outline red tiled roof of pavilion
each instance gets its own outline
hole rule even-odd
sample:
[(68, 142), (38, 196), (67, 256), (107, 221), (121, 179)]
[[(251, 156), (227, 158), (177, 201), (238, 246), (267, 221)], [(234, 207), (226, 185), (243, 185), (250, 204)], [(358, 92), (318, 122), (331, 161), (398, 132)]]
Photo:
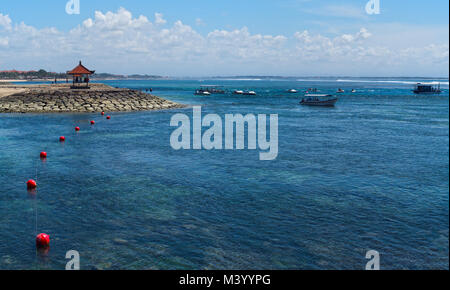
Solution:
[(91, 71), (87, 69), (87, 68), (82, 65), (81, 60), (79, 64), (79, 65), (72, 70), (73, 71), (68, 71), (67, 74), (72, 75), (81, 75), (85, 74), (87, 75), (95, 73), (95, 71)]

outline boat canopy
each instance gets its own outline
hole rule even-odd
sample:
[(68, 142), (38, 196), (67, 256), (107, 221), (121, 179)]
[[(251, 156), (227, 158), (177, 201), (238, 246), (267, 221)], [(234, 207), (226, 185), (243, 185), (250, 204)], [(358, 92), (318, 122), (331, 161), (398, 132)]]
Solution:
[(333, 95), (327, 94), (308, 94), (304, 95), (304, 97), (330, 97)]
[(440, 85), (440, 82), (420, 82), (415, 85)]

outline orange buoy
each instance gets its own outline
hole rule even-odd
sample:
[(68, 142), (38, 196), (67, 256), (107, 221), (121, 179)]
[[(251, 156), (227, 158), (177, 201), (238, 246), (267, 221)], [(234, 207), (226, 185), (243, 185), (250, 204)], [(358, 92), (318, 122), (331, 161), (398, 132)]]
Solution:
[(62, 135), (59, 139), (60, 142), (64, 142), (65, 141), (65, 137), (63, 136)]
[(49, 246), (50, 244), (50, 236), (48, 234), (42, 233), (36, 236), (36, 246), (39, 248), (44, 248)]
[(36, 181), (35, 181), (31, 179), (29, 180), (28, 180), (26, 184), (27, 184), (27, 188), (30, 189), (34, 189), (38, 186), (37, 185)]
[(42, 159), (46, 159), (47, 157), (47, 153), (45, 152), (41, 152), (40, 155), (41, 160)]
[(104, 114), (105, 116), (105, 112), (101, 112), (102, 117)]
[(80, 128), (79, 127), (75, 127), (75, 131), (80, 131)]
[(112, 118), (109, 116), (107, 116), (106, 119), (109, 120)]

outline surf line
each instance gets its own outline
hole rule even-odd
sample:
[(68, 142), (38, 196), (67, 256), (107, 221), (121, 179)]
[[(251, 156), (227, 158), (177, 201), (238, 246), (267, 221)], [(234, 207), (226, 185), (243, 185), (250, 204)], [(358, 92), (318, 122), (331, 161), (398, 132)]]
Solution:
[[(275, 160), (278, 155), (278, 114), (270, 114), (269, 119), (270, 124), (269, 131), (267, 135), (267, 114), (261, 114), (256, 115), (252, 114), (225, 114), (223, 123), (221, 116), (217, 114), (209, 114), (202, 117), (201, 106), (194, 106), (192, 117), (192, 131), (191, 128), (191, 120), (188, 115), (179, 113), (172, 116), (170, 122), (170, 127), (178, 127), (171, 133), (170, 140), (171, 147), (175, 150), (183, 149), (188, 150), (192, 149), (197, 150), (205, 149), (206, 150), (234, 150), (232, 149), (240, 150), (245, 149), (245, 139), (247, 139), (247, 149), (252, 150), (260, 149), (259, 158), (261, 160)], [(208, 127), (208, 128), (202, 135), (202, 127)], [(223, 132), (223, 124), (225, 124), (225, 128)], [(244, 134), (247, 133), (247, 138)], [(269, 140), (266, 139), (269, 135)], [(225, 140), (223, 141), (223, 135)]]

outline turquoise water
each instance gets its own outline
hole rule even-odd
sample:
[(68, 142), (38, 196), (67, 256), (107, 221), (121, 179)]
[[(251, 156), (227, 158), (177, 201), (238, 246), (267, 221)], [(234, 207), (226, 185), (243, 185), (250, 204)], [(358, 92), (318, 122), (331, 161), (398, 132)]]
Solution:
[[(275, 161), (260, 161), (256, 150), (176, 150), (171, 149), (169, 138), (174, 128), (169, 126), (171, 116), (176, 113), (192, 114), (192, 108), (155, 112), (114, 113), (108, 122), (98, 114), (58, 114), (34, 115), (0, 114), (0, 230), (3, 240), (0, 244), (0, 269), (65, 269), (67, 250), (79, 250), (82, 269), (365, 269), (367, 250), (378, 250), (382, 269), (448, 269), (449, 215), (449, 119), (448, 79), (441, 96), (416, 96), (411, 93), (411, 83), (419, 80), (361, 79), (346, 81), (305, 79), (301, 80), (212, 80), (108, 81), (109, 85), (139, 89), (152, 88), (154, 94), (189, 105), (202, 105), (203, 114), (214, 113), (222, 115), (234, 113), (279, 114), (279, 155)], [(304, 89), (317, 86), (323, 93), (334, 93), (339, 86), (348, 91), (354, 87), (358, 92), (342, 94), (335, 108), (302, 107), (298, 105), (300, 94), (286, 94), (288, 88)], [(214, 95), (207, 97), (193, 96), (193, 90), (202, 84), (220, 84), (229, 89), (254, 89), (259, 96)], [(48, 253), (35, 253), (34, 237), (40, 231), (51, 235), (51, 247)], [(25, 182), (31, 178), (38, 180), (38, 189), (35, 194), (27, 192)], [(49, 153), (45, 163), (38, 158), (41, 151)], [(63, 145), (57, 141), (62, 134), (68, 139)], [(75, 133), (74, 126), (81, 126), (81, 132)], [(89, 124), (90, 119), (96, 121), (95, 127)]]

